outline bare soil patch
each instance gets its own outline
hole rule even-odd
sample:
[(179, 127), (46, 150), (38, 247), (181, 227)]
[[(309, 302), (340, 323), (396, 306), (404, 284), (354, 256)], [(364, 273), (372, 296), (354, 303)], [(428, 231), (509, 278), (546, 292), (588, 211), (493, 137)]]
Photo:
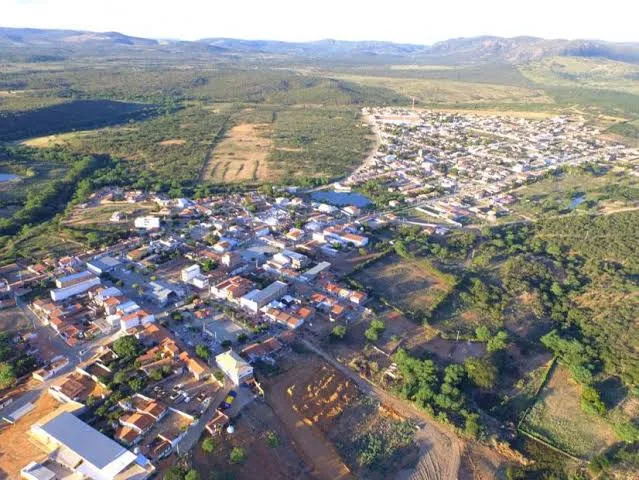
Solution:
[(186, 142), (186, 140), (182, 139), (170, 139), (160, 142), (159, 144), (164, 146), (175, 145), (184, 145)]
[(269, 137), (272, 127), (268, 124), (251, 124), (247, 123), (234, 126), (214, 149), (208, 161), (204, 171), (204, 178), (209, 181), (220, 182), (238, 182), (264, 180), (275, 178), (275, 172), (269, 167), (268, 158), (273, 146), (273, 142)]

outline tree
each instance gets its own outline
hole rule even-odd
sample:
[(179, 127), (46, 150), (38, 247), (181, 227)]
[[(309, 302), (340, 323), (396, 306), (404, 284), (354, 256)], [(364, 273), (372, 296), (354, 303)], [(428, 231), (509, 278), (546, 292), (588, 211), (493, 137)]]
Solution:
[(4, 362), (0, 364), (0, 389), (4, 389), (11, 386), (15, 383), (16, 379), (15, 372), (13, 366), (8, 363)]
[(487, 346), (487, 351), (492, 353), (498, 351), (505, 349), (508, 343), (509, 339), (507, 332), (503, 331), (496, 332), (498, 333), (488, 341)]
[(196, 355), (205, 360), (209, 359), (211, 353), (209, 348), (205, 345), (203, 344), (199, 344), (195, 347)]
[(490, 388), (494, 386), (497, 376), (497, 369), (489, 359), (485, 358), (469, 357), (464, 364), (469, 379), (478, 386), (482, 388)]
[(346, 327), (342, 325), (338, 325), (333, 328), (331, 332), (331, 336), (336, 339), (340, 339), (340, 340), (344, 338), (346, 334)]
[(184, 471), (181, 467), (177, 466), (173, 466), (175, 467), (172, 467), (164, 473), (163, 480), (184, 480)]
[(138, 377), (131, 378), (128, 382), (129, 387), (135, 392), (137, 392), (141, 391), (144, 387), (145, 386), (145, 382), (142, 378)]
[(202, 445), (202, 450), (207, 453), (212, 453), (215, 449), (216, 446), (214, 440), (210, 437), (208, 437), (203, 440), (201, 447)]
[(95, 247), (99, 244), (100, 240), (98, 234), (94, 232), (90, 232), (86, 234), (86, 239), (89, 247)]
[(200, 474), (194, 469), (190, 469), (186, 474), (184, 477), (184, 480), (200, 480), (201, 478)]
[(486, 342), (490, 339), (491, 335), (490, 330), (487, 326), (483, 325), (477, 327), (475, 331), (477, 340), (481, 341), (482, 342)]
[(120, 357), (125, 358), (131, 358), (137, 355), (139, 347), (138, 341), (135, 337), (131, 335), (127, 335), (116, 340), (113, 344), (113, 349), (116, 354)]
[(237, 464), (242, 463), (246, 460), (247, 456), (247, 455), (244, 449), (240, 447), (234, 447), (230, 453), (229, 459), (232, 464)]
[(266, 442), (269, 447), (273, 448), (277, 448), (280, 444), (280, 440), (278, 435), (273, 431), (268, 431), (266, 435)]

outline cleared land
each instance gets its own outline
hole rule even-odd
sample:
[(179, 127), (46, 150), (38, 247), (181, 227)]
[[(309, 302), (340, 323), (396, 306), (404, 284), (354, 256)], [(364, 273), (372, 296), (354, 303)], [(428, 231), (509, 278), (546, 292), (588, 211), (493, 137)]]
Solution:
[(268, 164), (268, 157), (273, 145), (272, 141), (269, 137), (272, 127), (268, 124), (254, 124), (246, 123), (235, 126), (228, 131), (221, 142), (216, 146), (205, 168), (204, 178), (209, 181), (223, 183), (228, 183), (248, 181), (269, 180), (275, 176)]
[(371, 288), (375, 294), (401, 309), (414, 314), (431, 311), (432, 307), (439, 303), (442, 297), (448, 293), (450, 287), (441, 274), (431, 267), (425, 259), (405, 259), (393, 254), (377, 261), (354, 276), (358, 282)]
[(552, 104), (551, 98), (541, 91), (517, 86), (482, 83), (460, 82), (448, 80), (440, 80), (413, 78), (404, 78), (373, 76), (341, 75), (342, 79), (365, 85), (385, 88), (410, 97), (415, 97), (418, 102), (427, 104), (436, 103), (493, 103), (497, 102), (510, 103), (521, 103)]
[(554, 371), (551, 377), (539, 396), (537, 401), (526, 417), (522, 425), (526, 430), (544, 439), (553, 445), (581, 458), (591, 458), (616, 442), (617, 438), (611, 426), (603, 419), (583, 412), (580, 405), (580, 386), (570, 379), (568, 369), (559, 366)]

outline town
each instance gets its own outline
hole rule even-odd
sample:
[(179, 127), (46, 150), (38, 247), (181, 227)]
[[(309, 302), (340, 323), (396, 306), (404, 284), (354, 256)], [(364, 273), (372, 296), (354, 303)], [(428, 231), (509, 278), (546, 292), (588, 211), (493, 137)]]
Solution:
[[(366, 336), (374, 339), (380, 301), (364, 282), (353, 281), (352, 274), (391, 251), (401, 229), (414, 226), (423, 234), (442, 237), (472, 225), (494, 224), (514, 216), (511, 205), (517, 202), (516, 188), (540, 180), (557, 168), (594, 163), (608, 168), (619, 164), (636, 176), (639, 150), (601, 140), (598, 131), (581, 120), (562, 117), (540, 120), (389, 108), (367, 108), (362, 112), (372, 123), (380, 141), (374, 154), (350, 176), (327, 188), (303, 189), (292, 186), (252, 189), (197, 198), (171, 198), (163, 193), (107, 187), (93, 193), (88, 202), (74, 208), (85, 214), (109, 206), (108, 224), (125, 232), (117, 242), (58, 257), (51, 256), (29, 263), (22, 259), (0, 269), (0, 306), (4, 311), (26, 316), (33, 326), (27, 334), (2, 339), (5, 360), (16, 364), (15, 380), (0, 398), (4, 468), (9, 478), (44, 479), (63, 478), (148, 479), (194, 448), (202, 437), (233, 435), (240, 412), (253, 402), (269, 402), (266, 373), (301, 344), (321, 356), (332, 356), (323, 349), (322, 340), (359, 325), (370, 326)], [(380, 348), (386, 378), (397, 377), (396, 365), (389, 360), (391, 353)], [(361, 374), (331, 357), (332, 368), (350, 368), (353, 379)], [(403, 418), (424, 421), (418, 414), (406, 414)], [(382, 403), (396, 403), (379, 393)]]

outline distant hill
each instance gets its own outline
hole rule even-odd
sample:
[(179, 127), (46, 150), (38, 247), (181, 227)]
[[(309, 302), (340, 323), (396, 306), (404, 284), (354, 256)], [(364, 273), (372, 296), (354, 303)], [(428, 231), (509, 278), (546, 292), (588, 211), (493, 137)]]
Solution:
[(505, 63), (518, 64), (551, 56), (601, 57), (619, 61), (639, 63), (639, 43), (617, 43), (589, 40), (552, 40), (526, 36), (510, 38), (487, 36), (451, 39), (430, 45), (404, 44), (379, 41), (345, 41), (328, 39), (310, 42), (289, 42), (266, 40), (247, 40), (228, 38), (206, 38), (195, 42), (149, 39), (129, 36), (115, 32), (100, 33), (83, 31), (0, 27), (0, 55), (3, 48), (8, 52), (14, 54), (27, 50), (33, 55), (61, 55), (79, 53), (89, 54), (98, 51), (104, 54), (133, 50), (140, 50), (150, 54), (154, 51), (215, 56), (234, 56), (249, 55), (350, 60), (354, 62), (364, 62), (365, 60), (452, 64)]

